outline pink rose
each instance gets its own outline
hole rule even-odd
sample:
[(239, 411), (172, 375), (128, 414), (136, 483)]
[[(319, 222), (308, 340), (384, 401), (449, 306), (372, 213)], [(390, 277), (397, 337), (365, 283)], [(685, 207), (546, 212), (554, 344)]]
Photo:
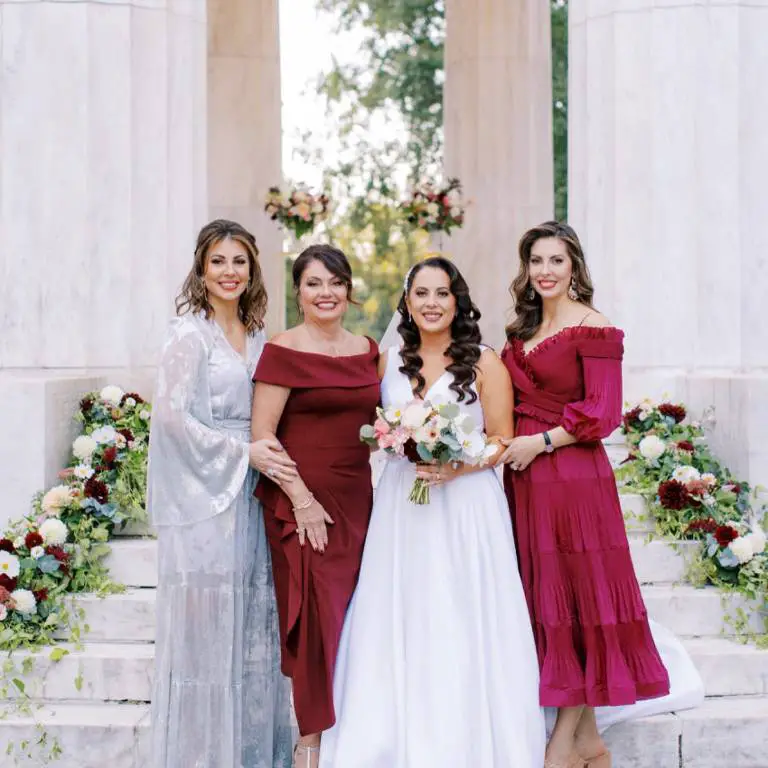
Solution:
[(374, 435), (377, 440), (379, 440), (384, 436), (391, 432), (391, 428), (387, 421), (382, 418), (377, 418), (373, 426), (374, 430)]

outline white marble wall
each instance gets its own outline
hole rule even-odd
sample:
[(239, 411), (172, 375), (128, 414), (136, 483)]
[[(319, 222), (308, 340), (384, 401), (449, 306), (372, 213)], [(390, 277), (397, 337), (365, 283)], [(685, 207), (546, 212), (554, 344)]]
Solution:
[(261, 264), (269, 296), (267, 323), (270, 334), (282, 329), (285, 321), (284, 280), (282, 238), (279, 228), (264, 214), (264, 199), (268, 188), (282, 182), (280, 61), (278, 23), (278, 0), (208, 0), (209, 21), (208, 26), (208, 171), (210, 217), (235, 219), (254, 233), (261, 255)]
[(191, 261), (194, 237), (206, 214), (205, 141), (206, 0), (0, 0), (0, 337), (0, 459), (4, 484), (0, 520), (25, 512), (31, 493), (52, 481), (67, 455), (71, 407), (81, 392), (108, 379), (127, 386), (141, 380), (146, 392), (175, 294)]
[(762, 439), (768, 425), (768, 324), (763, 321), (768, 280), (768, 197), (763, 189), (768, 172), (768, 135), (763, 127), (768, 119), (768, 0), (735, 0), (707, 4), (697, 0), (570, 0), (569, 115), (569, 219), (583, 238), (596, 286), (597, 305), (627, 332), (627, 395), (667, 393), (687, 400), (697, 410), (713, 402), (717, 408), (716, 444), (736, 470), (756, 481), (768, 482), (768, 447)]
[(508, 288), (518, 269), (517, 242), (526, 229), (553, 216), (553, 189), (550, 12), (547, 0), (446, 0), (447, 33), (445, 51), (445, 174), (459, 177), (471, 202), (464, 227), (453, 234), (446, 244), (447, 253), (455, 259), (470, 283), (474, 300), (484, 312), (483, 329), (487, 343), (501, 345), (511, 303)]

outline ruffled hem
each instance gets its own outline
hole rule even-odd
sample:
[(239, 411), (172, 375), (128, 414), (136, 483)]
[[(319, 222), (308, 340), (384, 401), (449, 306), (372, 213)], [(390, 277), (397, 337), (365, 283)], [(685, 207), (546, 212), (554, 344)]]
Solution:
[(640, 619), (614, 625), (593, 627), (579, 627), (576, 633), (571, 626), (547, 627), (537, 623), (534, 628), (541, 668), (540, 699), (541, 706), (620, 706), (632, 704), (639, 700), (660, 697), (669, 694), (669, 677), (656, 649), (646, 619)]

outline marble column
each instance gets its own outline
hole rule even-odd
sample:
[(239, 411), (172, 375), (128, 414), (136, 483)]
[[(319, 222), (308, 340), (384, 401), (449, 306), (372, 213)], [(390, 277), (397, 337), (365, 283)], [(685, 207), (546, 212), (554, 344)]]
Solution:
[(195, 233), (205, 217), (205, 0), (44, 0), (0, 0), (0, 399), (0, 464), (3, 468), (3, 504), (0, 521), (26, 512), (31, 495), (53, 481), (68, 456), (74, 406), (83, 391), (111, 382), (151, 394), (152, 371), (172, 308), (172, 299), (190, 265)]
[(254, 233), (261, 255), (261, 264), (269, 296), (267, 327), (269, 334), (281, 330), (285, 322), (284, 273), (281, 231), (263, 214), (264, 198), (269, 187), (280, 184), (282, 179), (280, 61), (278, 25), (278, 0), (208, 0), (208, 180), (210, 217), (234, 219)]
[(626, 384), (628, 398), (668, 395), (685, 400), (698, 412), (711, 403), (716, 406), (715, 446), (736, 472), (756, 482), (768, 482), (768, 448), (763, 437), (768, 420), (768, 325), (763, 321), (768, 275), (768, 199), (764, 188), (768, 170), (768, 135), (763, 127), (768, 119), (768, 0), (736, 0), (720, 3), (702, 3), (697, 0), (601, 0), (570, 0), (569, 113), (569, 219), (583, 238), (595, 281), (597, 306), (627, 331)]
[(471, 203), (464, 227), (451, 236), (444, 249), (455, 259), (470, 283), (473, 297), (483, 313), (483, 331), (487, 343), (500, 347), (512, 300), (507, 290), (518, 269), (517, 242), (526, 229), (553, 216), (553, 192), (551, 53), (549, 0), (446, 0), (445, 91), (445, 174), (459, 178)]

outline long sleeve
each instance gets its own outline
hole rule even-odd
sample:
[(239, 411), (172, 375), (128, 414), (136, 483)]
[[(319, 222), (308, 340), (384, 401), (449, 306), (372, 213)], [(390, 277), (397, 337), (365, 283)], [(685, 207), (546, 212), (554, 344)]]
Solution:
[(208, 350), (204, 338), (195, 323), (185, 318), (173, 322), (162, 355), (154, 398), (149, 450), (148, 505), (151, 522), (156, 526), (188, 524), (206, 519), (226, 511), (242, 488), (249, 468), (248, 442), (216, 429), (213, 422), (208, 371)]
[(622, 408), (622, 370), (621, 365), (623, 349), (621, 332), (615, 329), (595, 328), (593, 336), (582, 340), (579, 345), (579, 355), (581, 360), (584, 385), (584, 394), (581, 400), (567, 404), (564, 409), (561, 426), (580, 442), (588, 442), (603, 439), (612, 433), (620, 424)]

